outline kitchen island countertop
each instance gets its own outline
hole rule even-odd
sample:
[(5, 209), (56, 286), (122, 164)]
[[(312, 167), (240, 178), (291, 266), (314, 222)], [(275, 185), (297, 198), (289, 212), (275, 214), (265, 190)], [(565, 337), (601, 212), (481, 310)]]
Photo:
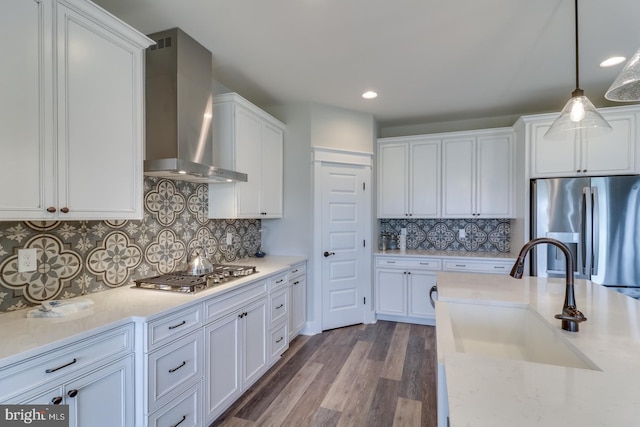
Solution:
[[(560, 329), (560, 321), (553, 317), (562, 310), (565, 287), (564, 280), (529, 277), (519, 280), (506, 276), (493, 276), (459, 273), (438, 273), (439, 300), (436, 306), (438, 364), (444, 364), (451, 427), (548, 426), (570, 425), (583, 426), (638, 426), (640, 414), (640, 302), (589, 281), (576, 280), (575, 291), (577, 308), (589, 319), (580, 325), (580, 332), (567, 332)], [(505, 358), (457, 351), (448, 310), (456, 305), (464, 313), (464, 304), (507, 306), (532, 309), (543, 318), (560, 337), (598, 368), (583, 369), (511, 359), (505, 354)]]
[(94, 304), (89, 308), (67, 316), (58, 318), (27, 318), (26, 314), (32, 307), (0, 314), (0, 367), (43, 353), (57, 347), (133, 321), (149, 321), (162, 316), (171, 310), (192, 305), (214, 296), (219, 295), (250, 283), (255, 282), (277, 273), (287, 271), (289, 267), (306, 260), (306, 257), (286, 256), (269, 256), (262, 258), (245, 258), (229, 264), (254, 265), (258, 268), (256, 273), (192, 294), (135, 288), (133, 283), (117, 288), (78, 297), (91, 300)]

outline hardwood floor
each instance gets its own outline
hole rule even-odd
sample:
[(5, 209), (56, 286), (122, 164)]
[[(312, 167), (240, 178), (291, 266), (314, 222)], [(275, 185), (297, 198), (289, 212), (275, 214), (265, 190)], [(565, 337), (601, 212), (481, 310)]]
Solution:
[(354, 326), (332, 330), (313, 336), (300, 336), (293, 340), (289, 349), (277, 364), (216, 421), (212, 426), (370, 426), (436, 426), (436, 374), (435, 327), (380, 321), (375, 324)]

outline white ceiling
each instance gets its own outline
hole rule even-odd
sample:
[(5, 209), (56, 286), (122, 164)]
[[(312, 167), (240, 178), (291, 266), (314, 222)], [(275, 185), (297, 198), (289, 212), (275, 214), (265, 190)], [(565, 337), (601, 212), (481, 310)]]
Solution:
[[(214, 79), (261, 106), (294, 102), (312, 102), (373, 114), (380, 126), (394, 126), (534, 113), (560, 110), (575, 87), (574, 64), (574, 0), (131, 0), (94, 0), (97, 4), (146, 34), (178, 26), (213, 52)], [(613, 53), (630, 57), (640, 46), (640, 0), (580, 0), (580, 84), (595, 106), (613, 105), (604, 99), (604, 94), (624, 65), (603, 69), (597, 65)], [(377, 91), (380, 97), (371, 101), (363, 100), (360, 94), (369, 89)]]

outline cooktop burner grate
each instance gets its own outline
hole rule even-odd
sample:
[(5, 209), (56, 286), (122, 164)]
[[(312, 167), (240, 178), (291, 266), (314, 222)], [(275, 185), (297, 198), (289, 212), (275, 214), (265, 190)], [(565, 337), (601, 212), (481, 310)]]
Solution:
[(212, 273), (200, 275), (193, 275), (186, 272), (176, 272), (135, 280), (135, 286), (139, 288), (161, 290), (186, 293), (192, 293), (242, 277), (252, 274), (256, 272), (256, 266), (227, 265), (219, 264), (214, 266)]

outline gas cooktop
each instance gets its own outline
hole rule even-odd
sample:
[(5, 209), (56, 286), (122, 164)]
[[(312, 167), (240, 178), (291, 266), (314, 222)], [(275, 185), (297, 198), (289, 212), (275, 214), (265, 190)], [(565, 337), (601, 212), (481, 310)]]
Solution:
[(194, 275), (187, 272), (176, 272), (135, 280), (135, 287), (143, 289), (150, 289), (186, 293), (194, 293), (208, 288), (214, 286), (229, 282), (235, 279), (253, 274), (257, 272), (255, 266), (247, 266), (220, 264), (214, 264), (212, 272), (200, 275)]

